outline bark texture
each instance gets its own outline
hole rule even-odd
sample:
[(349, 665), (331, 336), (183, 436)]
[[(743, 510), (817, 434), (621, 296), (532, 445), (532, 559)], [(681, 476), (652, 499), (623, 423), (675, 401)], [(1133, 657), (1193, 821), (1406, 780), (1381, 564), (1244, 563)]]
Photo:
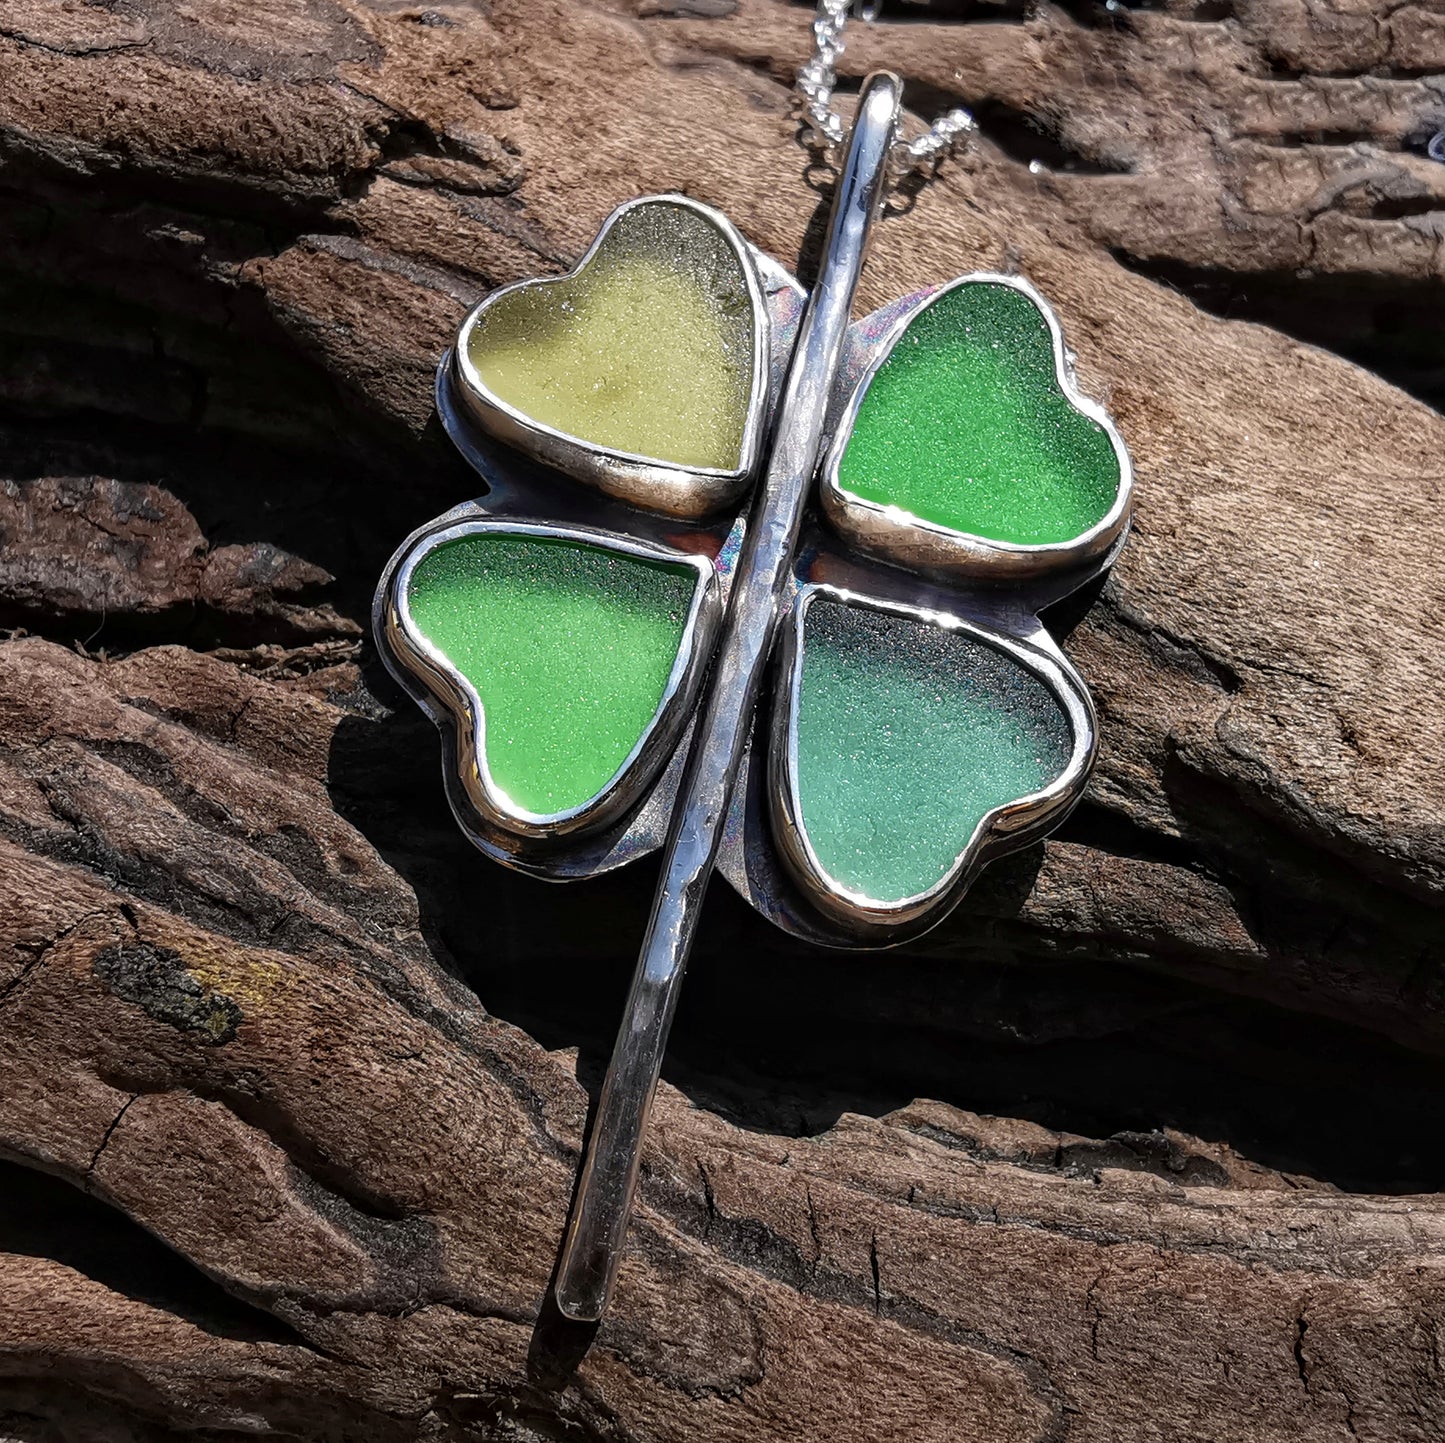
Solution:
[(897, 68), (920, 116), (962, 98), (980, 114), (981, 143), (887, 220), (865, 277), (864, 307), (971, 268), (1022, 269), (1056, 302), (1088, 390), (1108, 400), (1139, 469), (1138, 524), (1111, 581), (1055, 619), (1099, 699), (1105, 755), (1088, 800), (1056, 839), (995, 869), (947, 926), (901, 954), (841, 957), (792, 945), (716, 886), (677, 1033), (616, 1308), (594, 1336), (543, 1306), (585, 1123), (648, 904), (649, 867), (563, 891), (510, 876), (472, 853), (445, 813), (432, 730), (378, 673), (363, 634), (371, 585), (400, 537), (475, 489), (431, 418), (430, 371), (465, 309), (494, 285), (567, 268), (622, 199), (680, 189), (723, 208), (752, 240), (807, 275), (828, 195), (798, 144), (787, 85), (809, 44), (810, 7), (773, 0), (188, 0), (8, 0), (0, 10), (0, 931), (0, 1441), (132, 1443), (270, 1436), (324, 1443), (1041, 1440), (1421, 1441), (1445, 1434), (1445, 927), (1445, 578), (1445, 166), (1429, 152), (1445, 121), (1445, 14), (1434, 0), (1166, 0), (1158, 6), (900, 1), (848, 39), (847, 73)]

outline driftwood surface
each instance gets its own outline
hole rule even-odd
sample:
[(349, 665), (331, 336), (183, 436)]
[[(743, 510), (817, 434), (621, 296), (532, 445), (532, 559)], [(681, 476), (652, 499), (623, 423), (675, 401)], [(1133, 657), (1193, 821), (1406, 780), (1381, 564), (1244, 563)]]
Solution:
[(944, 929), (900, 953), (853, 957), (795, 946), (715, 884), (672, 1049), (616, 1307), (594, 1337), (542, 1308), (586, 1122), (646, 912), (650, 866), (562, 891), (514, 877), (472, 853), (445, 812), (433, 730), (380, 673), (363, 629), (376, 573), (407, 531), (476, 490), (432, 417), (430, 371), (465, 309), (495, 285), (569, 267), (614, 204), (677, 189), (722, 207), (756, 243), (806, 274), (829, 192), (798, 143), (788, 84), (809, 43), (810, 7), (773, 0), (373, 0), (3, 0), (0, 19), (0, 813), (0, 1438), (7, 1443), (151, 1443), (164, 1439), (833, 1440), (1434, 1440), (1445, 1434), (1444, 662), (1445, 167), (1427, 152), (1445, 122), (1445, 14), (1437, 0), (1164, 0), (1159, 6), (900, 1), (850, 38), (845, 71), (900, 70), (917, 116), (962, 98), (978, 108), (981, 142), (885, 222), (861, 304), (979, 267), (1021, 269), (1057, 303), (1088, 390), (1107, 399), (1137, 459), (1138, 523), (1111, 581), (1055, 620), (1099, 700), (1105, 751), (1087, 801), (1054, 840), (994, 869)]

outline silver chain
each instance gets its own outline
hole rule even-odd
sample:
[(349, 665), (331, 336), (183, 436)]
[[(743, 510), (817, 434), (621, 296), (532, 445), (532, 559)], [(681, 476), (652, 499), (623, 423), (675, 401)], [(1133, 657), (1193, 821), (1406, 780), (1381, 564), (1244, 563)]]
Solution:
[[(837, 63), (844, 51), (842, 35), (853, 0), (819, 0), (813, 27), (815, 42), (814, 54), (798, 72), (796, 84), (804, 115), (810, 127), (806, 143), (822, 151), (830, 163), (837, 162), (848, 130), (832, 108)], [(890, 166), (895, 183), (915, 172), (931, 173), (944, 158), (966, 147), (976, 130), (976, 122), (968, 109), (956, 108), (935, 120), (927, 132), (910, 141), (896, 140)], [(868, 3), (860, 7), (866, 20), (873, 18), (878, 5)]]

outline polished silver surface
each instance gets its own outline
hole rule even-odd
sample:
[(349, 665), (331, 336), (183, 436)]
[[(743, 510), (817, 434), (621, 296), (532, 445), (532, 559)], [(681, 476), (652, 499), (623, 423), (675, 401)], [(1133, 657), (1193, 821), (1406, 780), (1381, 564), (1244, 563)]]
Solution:
[(562, 1314), (578, 1320), (597, 1320), (606, 1308), (621, 1256), (638, 1173), (641, 1142), (696, 923), (717, 852), (779, 614), (790, 580), (804, 505), (817, 464), (833, 380), (839, 362), (869, 233), (882, 201), (901, 102), (901, 82), (883, 74), (866, 82), (839, 181), (817, 284), (805, 310), (782, 401), (766, 476), (743, 544), (708, 702), (698, 725), (664, 853), (659, 890), (591, 1134), (557, 1276), (555, 1295)]
[[(1083, 794), (1098, 748), (1094, 709), (1081, 677), (1058, 651), (1035, 635), (1028, 642), (963, 618), (956, 610), (910, 604), (827, 584), (810, 583), (801, 588), (794, 603), (790, 625), (783, 629), (778, 661), (779, 687), (775, 692), (768, 759), (768, 787), (774, 838), (791, 876), (812, 906), (869, 945), (880, 946), (902, 936), (912, 936), (946, 916), (987, 861), (1023, 846), (1057, 825)], [(857, 608), (904, 617), (942, 630), (956, 632), (999, 651), (1040, 680), (1059, 703), (1069, 726), (1072, 748), (1062, 772), (1049, 786), (999, 807), (984, 816), (946, 874), (929, 890), (897, 901), (881, 901), (852, 890), (827, 872), (812, 846), (799, 787), (798, 732), (808, 610), (820, 598)]]
[[(727, 218), (709, 207), (679, 194), (640, 198), (615, 209), (578, 265), (564, 277), (519, 282), (499, 289), (480, 303), (463, 322), (452, 355), (459, 395), (477, 422), (490, 434), (573, 477), (638, 506), (686, 518), (707, 516), (739, 500), (754, 478), (766, 429), (771, 357), (770, 319), (754, 251)], [(642, 208), (654, 206), (681, 208), (703, 217), (720, 233), (738, 259), (751, 304), (753, 345), (750, 392), (738, 466), (730, 469), (694, 467), (609, 450), (539, 422), (504, 401), (487, 386), (469, 358), (472, 335), (495, 307), (519, 292), (556, 286), (574, 279), (589, 266), (620, 219)]]
[[(1079, 391), (1057, 316), (1034, 286), (1019, 276), (978, 272), (896, 302), (852, 327), (845, 371), (861, 369), (857, 382), (831, 425), (832, 439), (820, 484), (820, 502), (825, 515), (841, 536), (861, 549), (908, 569), (985, 582), (1016, 583), (1053, 569), (1077, 566), (1109, 552), (1127, 527), (1133, 496), (1133, 466), (1122, 438), (1105, 408)], [(1038, 307), (1050, 334), (1058, 384), (1071, 405), (1104, 429), (1119, 464), (1119, 482), (1113, 506), (1097, 524), (1067, 542), (1032, 545), (994, 541), (929, 522), (907, 512), (856, 496), (839, 482), (839, 469), (855, 420), (871, 382), (913, 320), (930, 305), (958, 287), (981, 282), (1004, 285), (1027, 296)]]
[[(387, 649), (452, 713), (456, 730), (456, 771), (469, 802), (485, 823), (530, 839), (557, 837), (603, 826), (637, 804), (673, 751), (693, 706), (723, 613), (720, 587), (711, 558), (589, 527), (506, 519), (468, 519), (437, 527), (414, 544), (390, 578), (382, 619)], [(472, 684), (420, 630), (410, 612), (410, 588), (414, 572), (435, 550), (466, 537), (491, 534), (578, 542), (623, 556), (690, 569), (694, 578), (693, 593), (676, 657), (654, 718), (607, 784), (584, 805), (542, 815), (518, 806), (494, 781), (487, 759), (485, 706)]]

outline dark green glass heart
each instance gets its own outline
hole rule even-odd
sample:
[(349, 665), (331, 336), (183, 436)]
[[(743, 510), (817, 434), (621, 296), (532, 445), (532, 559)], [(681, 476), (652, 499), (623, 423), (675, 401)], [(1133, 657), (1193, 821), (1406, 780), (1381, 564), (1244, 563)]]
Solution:
[(1120, 460), (1107, 429), (1075, 406), (1059, 383), (1052, 335), (1043, 313), (1027, 293), (998, 281), (971, 281), (945, 291), (915, 314), (867, 386), (837, 470), (838, 485), (855, 496), (949, 529), (991, 541), (1033, 545), (1069, 542), (1102, 521), (1115, 504), (1121, 482)]

